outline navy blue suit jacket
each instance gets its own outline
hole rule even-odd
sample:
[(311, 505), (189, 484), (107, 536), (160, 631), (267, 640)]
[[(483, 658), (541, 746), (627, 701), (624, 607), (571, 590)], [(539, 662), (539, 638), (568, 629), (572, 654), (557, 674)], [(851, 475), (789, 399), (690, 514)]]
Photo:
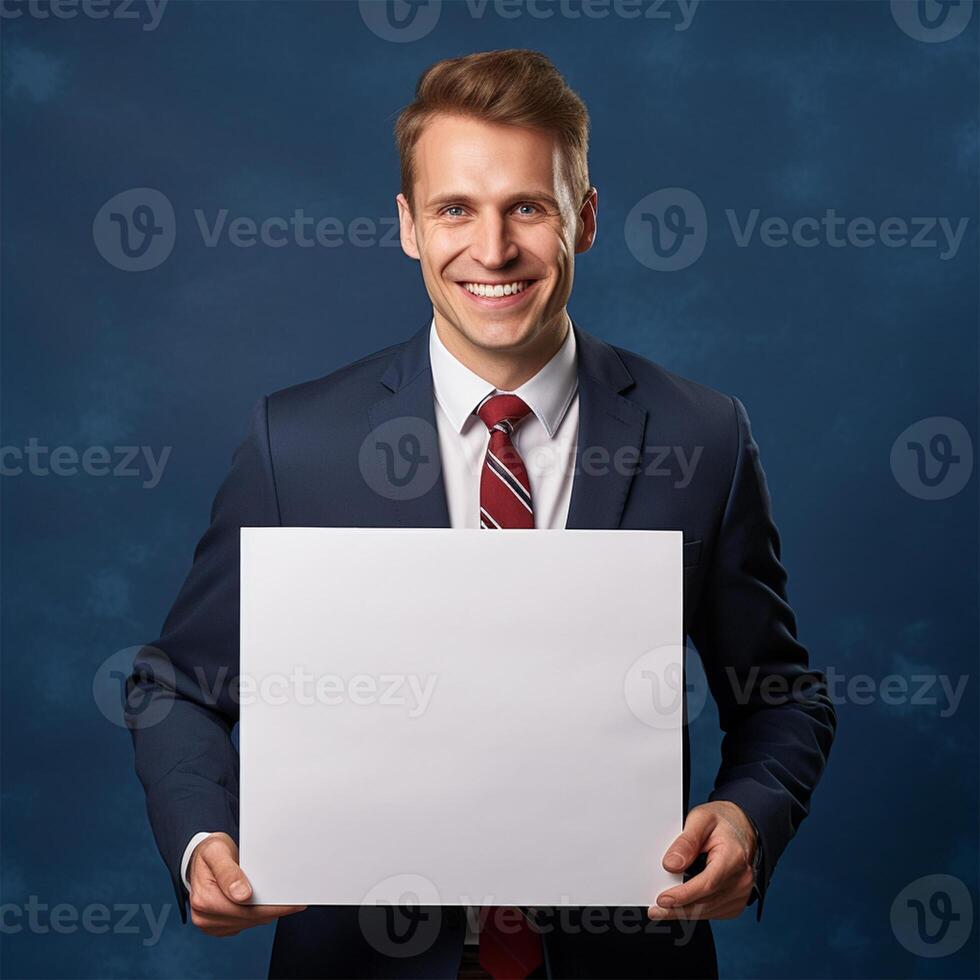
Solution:
[[(766, 482), (744, 408), (738, 400), (674, 375), (646, 359), (604, 343), (575, 324), (579, 361), (579, 454), (566, 526), (570, 528), (681, 529), (684, 535), (684, 626), (702, 659), (724, 734), (721, 764), (711, 799), (734, 801), (757, 827), (762, 860), (757, 880), (759, 914), (772, 871), (805, 815), (832, 743), (836, 720), (823, 675), (809, 669), (807, 652), (797, 639)], [(436, 432), (427, 324), (408, 341), (377, 352), (327, 376), (265, 397), (254, 408), (248, 433), (214, 502), (211, 521), (159, 639), (140, 653), (130, 684), (130, 726), (154, 835), (170, 872), (184, 918), (186, 894), (178, 869), (187, 842), (197, 831), (223, 831), (238, 838), (238, 758), (231, 736), (239, 714), (232, 686), (239, 663), (239, 528), (247, 525), (449, 527), (447, 504), (441, 478), (422, 494), (386, 496), (368, 488), (360, 450), (368, 434), (391, 420), (409, 420), (412, 431)], [(455, 976), (465, 924), (459, 909), (430, 910), (438, 921), (432, 940), (416, 956), (389, 956), (368, 918), (385, 910), (327, 906), (279, 920), (271, 970), (273, 976)], [(676, 926), (630, 919), (636, 926), (594, 930), (569, 926), (567, 915), (544, 932), (551, 976), (711, 976), (716, 969), (709, 927), (701, 922), (690, 937)], [(685, 728), (685, 810), (688, 796), (688, 742)], [(764, 696), (782, 682), (785, 698)]]

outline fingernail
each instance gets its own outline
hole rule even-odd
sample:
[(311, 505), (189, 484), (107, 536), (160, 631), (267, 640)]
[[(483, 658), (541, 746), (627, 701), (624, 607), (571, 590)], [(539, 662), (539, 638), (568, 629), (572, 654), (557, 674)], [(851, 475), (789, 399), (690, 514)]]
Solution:
[(657, 907), (653, 907), (648, 910), (648, 917), (651, 919), (657, 919), (665, 917), (667, 915), (667, 911), (663, 909)]
[(230, 893), (233, 898), (240, 901), (246, 899), (249, 895), (249, 889), (246, 883), (240, 879), (232, 884), (230, 887)]
[(666, 895), (668, 896), (663, 896), (658, 899), (658, 903), (660, 907), (668, 909), (673, 907), (675, 904), (675, 900), (672, 896)]
[(679, 869), (683, 867), (684, 861), (683, 856), (678, 852), (669, 852), (664, 859), (664, 865), (668, 870)]

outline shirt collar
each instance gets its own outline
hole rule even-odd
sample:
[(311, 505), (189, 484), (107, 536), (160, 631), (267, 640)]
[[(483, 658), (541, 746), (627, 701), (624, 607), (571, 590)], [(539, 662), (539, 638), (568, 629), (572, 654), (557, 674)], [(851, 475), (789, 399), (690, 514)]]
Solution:
[[(577, 358), (574, 331), (566, 313), (567, 326), (566, 337), (558, 351), (536, 374), (513, 392), (526, 403), (545, 429), (549, 437), (553, 438), (571, 402), (577, 388)], [(455, 431), (460, 433), (478, 405), (487, 395), (499, 391), (493, 385), (473, 372), (453, 356), (439, 338), (433, 317), (430, 327), (429, 350), (435, 397), (449, 419)]]

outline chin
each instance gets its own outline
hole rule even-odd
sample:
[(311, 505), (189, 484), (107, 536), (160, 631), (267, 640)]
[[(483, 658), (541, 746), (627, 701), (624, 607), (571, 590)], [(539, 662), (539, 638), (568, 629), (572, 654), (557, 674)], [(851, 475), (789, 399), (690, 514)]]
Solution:
[(471, 317), (462, 321), (463, 331), (470, 342), (478, 346), (494, 350), (502, 350), (519, 347), (526, 343), (532, 333), (532, 324), (537, 321), (523, 317), (519, 320), (497, 319), (475, 319)]

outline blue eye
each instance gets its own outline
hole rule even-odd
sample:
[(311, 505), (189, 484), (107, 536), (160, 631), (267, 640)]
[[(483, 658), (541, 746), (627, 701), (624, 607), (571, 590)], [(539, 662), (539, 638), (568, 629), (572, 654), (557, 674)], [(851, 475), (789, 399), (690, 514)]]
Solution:
[(520, 210), (521, 209), (529, 209), (533, 211), (537, 210), (535, 205), (526, 203), (518, 206)]
[[(462, 207), (457, 205), (448, 206), (445, 210), (446, 214), (454, 211), (457, 212), (462, 213)], [(452, 214), (449, 216), (459, 216), (456, 214)]]

